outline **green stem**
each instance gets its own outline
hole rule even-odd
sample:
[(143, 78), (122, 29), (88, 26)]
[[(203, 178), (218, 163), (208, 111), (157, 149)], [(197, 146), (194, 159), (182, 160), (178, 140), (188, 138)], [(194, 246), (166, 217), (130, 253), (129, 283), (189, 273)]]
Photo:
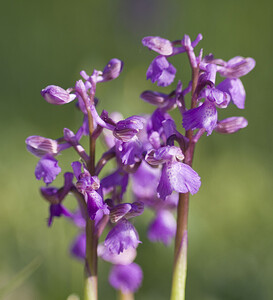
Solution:
[(127, 293), (123, 293), (120, 289), (118, 292), (118, 300), (134, 300), (134, 294), (129, 292)]
[[(98, 300), (97, 289), (97, 254), (98, 238), (97, 231), (95, 227), (95, 221), (90, 219), (87, 213), (86, 222), (86, 249), (85, 270), (86, 276), (85, 281), (84, 300)], [(83, 100), (86, 108), (88, 117), (89, 133), (90, 153), (89, 157), (89, 161), (87, 167), (92, 177), (95, 175), (95, 146), (96, 140), (92, 137), (94, 130), (93, 119), (90, 107), (90, 105), (94, 103), (94, 95), (89, 95), (92, 97), (89, 99), (84, 95), (82, 95)]]
[[(186, 279), (187, 271), (187, 249), (188, 239), (187, 235), (188, 229), (189, 196), (189, 192), (184, 194), (180, 193), (179, 196), (179, 200), (177, 210), (177, 227), (175, 241), (174, 261), (173, 272), (172, 287), (171, 296), (171, 300), (184, 300), (185, 298)], [(193, 134), (193, 130), (189, 129), (191, 130), (186, 131), (186, 136), (189, 140), (189, 145), (185, 152), (185, 156), (184, 163), (192, 167), (193, 155), (194, 155), (195, 143)], [(196, 67), (192, 65), (192, 86), (191, 109), (195, 108), (197, 104), (197, 100), (195, 92), (198, 81), (199, 71), (199, 66)]]

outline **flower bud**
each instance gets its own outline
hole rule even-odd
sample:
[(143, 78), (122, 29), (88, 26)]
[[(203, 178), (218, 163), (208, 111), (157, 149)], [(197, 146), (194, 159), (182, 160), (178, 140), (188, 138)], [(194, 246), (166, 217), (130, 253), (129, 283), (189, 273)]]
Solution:
[(55, 140), (39, 136), (31, 136), (27, 138), (25, 142), (27, 145), (27, 150), (36, 156), (41, 157), (47, 154), (53, 155), (53, 156), (58, 154), (58, 142)]
[(159, 107), (164, 107), (166, 104), (166, 100), (168, 99), (168, 95), (162, 93), (146, 90), (148, 91), (144, 91), (140, 96), (140, 98), (149, 103), (155, 105)]
[(75, 136), (74, 132), (67, 128), (64, 128), (63, 133), (64, 133), (64, 137), (65, 141), (73, 143), (76, 142)]
[(115, 59), (111, 59), (105, 67), (103, 71), (102, 78), (103, 76), (103, 81), (109, 81), (114, 79), (118, 77), (120, 74), (123, 68), (123, 63), (121, 60), (114, 58)]
[(214, 130), (217, 132), (224, 134), (229, 134), (234, 133), (241, 129), (246, 127), (248, 125), (248, 121), (243, 117), (231, 117), (226, 119), (225, 119), (218, 122)]
[(49, 103), (56, 105), (60, 105), (68, 103), (72, 101), (76, 98), (76, 95), (72, 94), (70, 94), (65, 90), (62, 88), (58, 86), (52, 85), (50, 85), (41, 91), (41, 94), (45, 100)]
[(143, 124), (145, 121), (145, 119), (141, 117), (137, 116), (132, 116), (124, 120), (117, 122), (116, 126), (113, 132), (113, 134), (116, 138), (121, 140), (124, 142), (129, 142), (139, 131), (139, 130), (143, 128)]
[(237, 56), (229, 60), (225, 66), (219, 68), (219, 72), (221, 76), (229, 78), (238, 78), (245, 75), (251, 71), (255, 66), (256, 63), (254, 59), (249, 57), (247, 58)]

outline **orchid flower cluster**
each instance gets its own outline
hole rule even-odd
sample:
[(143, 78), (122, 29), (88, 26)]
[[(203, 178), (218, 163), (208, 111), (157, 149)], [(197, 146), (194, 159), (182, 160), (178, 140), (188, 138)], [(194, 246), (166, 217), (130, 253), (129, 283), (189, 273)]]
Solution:
[[(142, 40), (142, 44), (158, 54), (147, 69), (147, 78), (161, 87), (169, 86), (175, 79), (176, 69), (169, 61), (172, 56), (185, 53), (188, 57), (192, 72), (191, 80), (184, 89), (181, 80), (177, 82), (175, 89), (165, 93), (154, 91), (144, 91), (140, 98), (156, 107), (151, 115), (123, 117), (120, 113), (114, 112), (109, 114), (106, 110), (98, 111), (99, 101), (96, 97), (96, 86), (117, 78), (123, 69), (123, 62), (118, 59), (111, 59), (102, 71), (94, 70), (90, 76), (84, 71), (80, 72), (82, 79), (78, 80), (73, 87), (66, 89), (51, 84), (41, 91), (41, 95), (49, 104), (60, 105), (76, 102), (76, 108), (83, 114), (83, 122), (75, 133), (68, 128), (64, 128), (62, 136), (56, 140), (39, 136), (31, 136), (26, 139), (27, 148), (31, 153), (40, 158), (35, 169), (36, 179), (44, 181), (45, 186), (41, 188), (41, 194), (49, 204), (48, 226), (52, 226), (54, 219), (63, 216), (80, 229), (71, 247), (71, 254), (85, 262), (86, 280), (85, 299), (97, 300), (97, 257), (113, 264), (109, 277), (110, 284), (119, 291), (122, 299), (131, 299), (142, 283), (143, 274), (140, 266), (134, 263), (137, 248), (141, 242), (137, 231), (133, 224), (133, 219), (142, 214), (145, 208), (154, 211), (154, 217), (147, 230), (149, 239), (153, 242), (161, 242), (168, 246), (175, 236), (175, 254), (172, 293), (171, 300), (184, 299), (185, 280), (186, 276), (181, 276), (181, 271), (186, 272), (188, 200), (190, 194), (197, 193), (201, 185), (200, 177), (192, 167), (194, 148), (201, 136), (206, 132), (208, 137), (214, 131), (224, 134), (231, 134), (247, 126), (247, 120), (243, 117), (232, 117), (222, 120), (218, 120), (217, 108), (227, 108), (232, 102), (241, 110), (245, 106), (245, 90), (240, 79), (254, 68), (256, 62), (251, 58), (235, 57), (227, 61), (217, 59), (211, 54), (203, 57), (203, 49), (196, 57), (194, 49), (203, 38), (200, 33), (193, 42), (186, 34), (182, 40), (171, 41), (159, 37), (149, 36)], [(73, 148), (80, 159), (71, 163), (71, 169), (64, 173), (64, 185), (58, 188), (51, 185), (55, 179), (62, 171), (58, 164), (57, 155), (69, 148)], [(68, 210), (64, 204), (67, 194), (72, 194), (75, 198), (78, 207), (75, 212)], [(96, 140), (102, 138), (107, 150), (95, 161)], [(169, 112), (178, 108), (183, 122), (176, 124)], [(109, 173), (103, 176), (101, 171), (110, 161), (114, 161), (115, 168)], [(89, 137), (90, 146), (87, 152), (80, 142), (85, 135)], [(128, 201), (127, 189), (130, 179), (133, 193), (132, 201)], [(220, 83), (216, 84), (217, 73), (224, 78)], [(98, 242), (103, 232), (106, 237), (104, 241)], [(173, 215), (177, 210), (177, 222)]]

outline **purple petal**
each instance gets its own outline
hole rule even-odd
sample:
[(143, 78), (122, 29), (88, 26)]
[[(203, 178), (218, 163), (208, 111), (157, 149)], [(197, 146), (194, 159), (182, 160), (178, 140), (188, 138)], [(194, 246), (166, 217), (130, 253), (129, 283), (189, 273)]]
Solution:
[(218, 70), (221, 76), (229, 78), (238, 78), (245, 75), (251, 71), (255, 66), (256, 62), (253, 58), (245, 58), (238, 56), (236, 56), (228, 61), (226, 65), (222, 67), (218, 67), (220, 68)]
[(109, 281), (110, 283), (115, 289), (120, 290), (125, 294), (128, 293), (135, 293), (139, 288), (141, 284), (143, 276), (142, 270), (141, 270), (140, 266), (135, 263), (131, 263), (133, 264), (125, 265), (114, 265), (110, 273), (109, 277)]
[(76, 98), (76, 96), (72, 94), (70, 94), (65, 90), (62, 88), (58, 86), (52, 85), (50, 85), (41, 91), (41, 94), (45, 100), (49, 103), (56, 105), (62, 105), (68, 103), (72, 101)]
[(217, 122), (217, 125), (214, 130), (220, 133), (225, 134), (229, 134), (234, 133), (241, 129), (246, 127), (248, 125), (248, 121), (243, 117), (231, 117)]
[(126, 165), (130, 165), (135, 163), (141, 156), (143, 151), (143, 147), (142, 144), (136, 136), (135, 136), (128, 142), (122, 142), (118, 140), (117, 139), (116, 146), (117, 157), (121, 160), (122, 164)]
[(201, 181), (199, 175), (189, 166), (183, 163), (179, 162), (175, 162), (171, 163), (168, 163), (166, 168), (166, 172), (172, 189), (179, 193), (185, 193), (189, 192), (193, 194), (197, 193), (201, 185)]
[(121, 60), (114, 58), (109, 61), (105, 67), (102, 74), (103, 81), (109, 81), (114, 79), (118, 77), (120, 74), (123, 68), (123, 63)]
[(104, 244), (99, 244), (97, 250), (99, 258), (100, 257), (104, 260), (113, 264), (127, 265), (133, 262), (137, 254), (135, 249), (133, 248), (129, 248), (121, 253), (119, 254), (114, 254), (110, 252), (109, 252), (108, 248), (103, 245)]
[(65, 207), (60, 204), (51, 204), (49, 210), (50, 213), (48, 221), (48, 226), (51, 226), (53, 221), (54, 216), (55, 217), (59, 217), (64, 216), (71, 218), (73, 215)]
[(172, 213), (167, 210), (160, 210), (153, 221), (149, 226), (148, 233), (148, 238), (153, 242), (159, 241), (164, 243), (166, 245), (170, 244), (170, 243), (175, 235), (176, 231), (176, 222), (174, 217)]
[(128, 221), (124, 219), (121, 219), (116, 225), (108, 234), (106, 238), (104, 243), (105, 247), (107, 247), (110, 252), (114, 254), (118, 254), (129, 248), (136, 248), (140, 242), (138, 234), (136, 230), (132, 224)]
[(107, 206), (108, 205), (104, 203), (100, 194), (95, 191), (91, 191), (86, 193), (85, 197), (87, 204), (87, 208), (89, 216), (92, 220), (94, 220), (98, 211), (100, 210), (104, 213), (102, 214), (109, 214), (109, 210)]
[(85, 233), (82, 233), (78, 235), (73, 242), (70, 249), (70, 253), (75, 257), (81, 260), (85, 260), (86, 246), (86, 237)]
[(233, 79), (227, 78), (219, 84), (218, 84), (217, 88), (222, 91), (228, 93), (231, 97), (231, 99), (236, 106), (240, 109), (244, 109), (245, 105), (245, 97), (246, 95), (244, 87), (240, 79), (236, 78), (231, 78)]
[(162, 169), (162, 172), (159, 184), (157, 188), (158, 196), (160, 199), (165, 200), (165, 198), (173, 192), (173, 190), (167, 173), (167, 169), (166, 164), (165, 164)]
[(207, 135), (210, 135), (215, 127), (217, 122), (217, 111), (214, 104), (207, 100), (202, 104), (202, 105), (196, 108), (192, 109), (189, 110), (183, 113), (183, 127), (187, 130), (192, 129), (203, 128), (207, 131)]
[(76, 178), (78, 179), (80, 174), (82, 173), (82, 164), (80, 162), (76, 161), (74, 162), (72, 162), (71, 165)]
[(144, 122), (145, 124), (145, 119), (139, 116), (132, 116), (128, 118), (117, 123), (115, 128), (113, 132), (113, 134), (116, 138), (126, 142), (130, 141), (143, 127)]
[(47, 154), (49, 154), (53, 156), (58, 154), (59, 151), (58, 146), (58, 142), (55, 140), (39, 136), (31, 136), (27, 138), (25, 142), (27, 145), (27, 150), (36, 156), (41, 157)]
[(149, 80), (150, 79), (153, 83), (157, 81), (158, 81), (157, 85), (159, 86), (163, 86), (164, 87), (170, 85), (173, 81), (175, 77), (176, 71), (176, 70), (173, 65), (170, 64), (167, 59), (163, 56), (157, 56), (152, 62), (149, 67), (147, 71), (147, 80)]
[(142, 44), (152, 50), (162, 55), (171, 55), (173, 52), (173, 48), (172, 44), (169, 40), (156, 36), (147, 36), (149, 37), (144, 37), (142, 40)]
[(42, 179), (43, 177), (43, 181), (47, 184), (48, 184), (55, 180), (56, 176), (61, 172), (61, 168), (58, 165), (58, 161), (53, 157), (49, 155), (46, 155), (42, 157), (38, 163), (35, 170), (35, 175), (38, 180)]
[[(136, 196), (138, 200), (142, 201), (146, 201), (143, 199), (150, 199), (150, 198), (154, 199), (156, 195), (156, 188), (157, 188), (160, 176), (160, 169), (158, 168), (154, 168), (150, 166), (144, 161), (143, 160), (141, 164), (139, 167), (136, 172), (132, 174), (132, 186), (133, 192)], [(147, 182), (150, 184), (143, 184), (143, 182)]]

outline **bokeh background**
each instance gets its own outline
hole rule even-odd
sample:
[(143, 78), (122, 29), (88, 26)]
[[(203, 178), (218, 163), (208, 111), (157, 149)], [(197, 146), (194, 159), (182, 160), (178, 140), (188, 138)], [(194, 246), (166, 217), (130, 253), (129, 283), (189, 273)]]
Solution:
[[(272, 53), (273, 47), (272, 0), (234, 0), (225, 1), (181, 0), (111, 0), (90, 1), (54, 0), (41, 1), (33, 0), (11, 0), (2, 2), (0, 16), (1, 47), (0, 51), (1, 71), (1, 119), (0, 175), (1, 183), (0, 225), (0, 298), (11, 300), (18, 299), (31, 300), (66, 299), (72, 292), (82, 296), (83, 275), (82, 264), (69, 256), (69, 246), (76, 233), (76, 229), (64, 219), (56, 219), (51, 229), (46, 228), (48, 205), (39, 195), (39, 182), (33, 177), (37, 159), (26, 151), (24, 141), (27, 136), (34, 135), (56, 138), (60, 136), (64, 126), (75, 130), (81, 119), (73, 104), (59, 107), (52, 106), (45, 102), (39, 94), (41, 89), (50, 84), (55, 84), (66, 88), (72, 86), (79, 77), (79, 73), (83, 68), (90, 74), (93, 68), (102, 69), (109, 59), (116, 57), (122, 59), (125, 64), (123, 72), (118, 79), (100, 86), (97, 92), (100, 102), (99, 110), (103, 108), (110, 112), (118, 109), (126, 117), (130, 115), (151, 112), (153, 108), (139, 99), (140, 93), (146, 89), (160, 90), (145, 79), (146, 69), (155, 55), (140, 45), (142, 37), (149, 35), (159, 35), (171, 40), (180, 39), (186, 33), (194, 39), (200, 31), (205, 37), (200, 44), (206, 54), (213, 52), (216, 57), (226, 60), (237, 55), (254, 57), (257, 63), (256, 68), (242, 79), (247, 92), (246, 108), (243, 112), (231, 107), (221, 112), (221, 116), (243, 115), (249, 120), (249, 127), (233, 135), (224, 136), (213, 133), (210, 137), (201, 139), (196, 152), (194, 166), (202, 178), (202, 187), (197, 195), (191, 198), (189, 226), (189, 254), (187, 288), (187, 300), (272, 300), (273, 257), (272, 150)], [(145, 231), (151, 215), (145, 214), (137, 223), (143, 244), (139, 246), (137, 262), (142, 266), (145, 274), (143, 284), (136, 297), (141, 300), (168, 299), (170, 292), (173, 245), (169, 248), (148, 242)], [(100, 261), (100, 299), (115, 299), (115, 292), (107, 283), (109, 265)], [(186, 85), (191, 74), (185, 56), (173, 60), (178, 70), (177, 79), (181, 79)], [(68, 166), (73, 152), (66, 152), (61, 156), (62, 166)], [(73, 208), (73, 199), (68, 198), (68, 205)], [(164, 90), (167, 94), (172, 86)]]

